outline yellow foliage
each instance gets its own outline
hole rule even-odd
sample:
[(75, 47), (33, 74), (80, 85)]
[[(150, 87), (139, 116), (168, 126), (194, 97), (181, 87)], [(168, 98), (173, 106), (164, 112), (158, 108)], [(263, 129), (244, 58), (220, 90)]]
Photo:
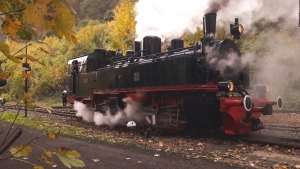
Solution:
[(10, 38), (14, 38), (14, 37), (21, 28), (22, 30), (22, 24), (20, 20), (12, 15), (6, 15), (2, 25), (2, 29), (3, 33), (7, 34)]
[(60, 133), (60, 129), (56, 134), (50, 131), (47, 131), (47, 136), (50, 138), (56, 139), (57, 138), (59, 133)]
[(49, 157), (52, 158), (53, 153), (51, 151), (45, 150), (44, 149), (44, 154)]
[(1, 0), (0, 3), (0, 11), (4, 13), (10, 12), (9, 11), (9, 3), (8, 5), (7, 1)]
[[(77, 40), (75, 36), (75, 32), (72, 29), (75, 23), (75, 14), (68, 3), (68, 1), (62, 0), (35, 0), (27, 6), (23, 12), (23, 16), (22, 17), (29, 25), (33, 25), (35, 29), (42, 31), (48, 31), (55, 30), (56, 35), (60, 38), (65, 37), (67, 41), (77, 43)], [(35, 33), (34, 29), (30, 27), (26, 27), (26, 30), (34, 36), (38, 38), (40, 37)], [(11, 26), (6, 26), (9, 27)]]
[(50, 12), (50, 14), (48, 14), (48, 6), (46, 6), (50, 4), (54, 1), (52, 0), (37, 0), (27, 6), (27, 8), (23, 11), (24, 15), (23, 16), (24, 20), (26, 20), (28, 24), (33, 24), (35, 27), (36, 28), (40, 30), (45, 30), (47, 23), (47, 22), (51, 21), (52, 17)]
[(48, 160), (47, 157), (43, 156), (42, 157), (42, 158), (46, 164), (51, 165), (55, 164), (54, 163)]
[(13, 56), (13, 55), (10, 54), (10, 49), (8, 45), (0, 42), (0, 51), (10, 60), (16, 63), (21, 63), (21, 61)]
[(7, 79), (14, 73), (10, 72), (4, 72), (0, 70), (0, 79)]
[[(130, 48), (132, 48), (134, 37), (135, 39), (135, 27), (136, 23), (135, 18), (134, 7), (136, 0), (121, 0), (120, 4), (118, 5), (114, 11), (115, 18), (116, 19), (108, 23), (110, 29), (112, 30), (110, 35), (111, 41), (111, 47), (115, 50), (119, 48), (123, 50), (124, 51)], [(132, 40), (132, 43), (129, 44), (125, 42)]]
[(26, 54), (23, 54), (15, 56), (17, 58), (23, 60), (21, 59), (26, 58), (32, 61), (36, 61), (37, 59), (32, 56)]
[(32, 151), (33, 150), (32, 147), (28, 146), (19, 145), (21, 146), (17, 146), (10, 149), (11, 154), (15, 157), (28, 156)]

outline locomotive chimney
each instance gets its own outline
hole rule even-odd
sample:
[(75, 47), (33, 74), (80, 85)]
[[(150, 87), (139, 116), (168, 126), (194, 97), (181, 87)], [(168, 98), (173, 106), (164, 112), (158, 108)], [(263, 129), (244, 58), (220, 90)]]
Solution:
[(205, 38), (209, 37), (214, 38), (216, 30), (216, 18), (217, 14), (215, 13), (208, 13), (204, 15), (203, 20), (203, 28), (204, 38)]

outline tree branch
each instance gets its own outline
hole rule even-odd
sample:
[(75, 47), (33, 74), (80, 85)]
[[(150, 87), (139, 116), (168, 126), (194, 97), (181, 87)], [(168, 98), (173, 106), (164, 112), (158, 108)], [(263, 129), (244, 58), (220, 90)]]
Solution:
[(20, 49), (16, 52), (13, 54), (13, 56), (17, 54), (25, 48), (33, 44), (31, 43), (28, 44), (24, 46), (24, 47)]
[(12, 137), (7, 143), (0, 147), (0, 155), (6, 151), (19, 137), (23, 132), (24, 131), (20, 128), (19, 128), (17, 133), (13, 136)]
[(1, 148), (5, 142), (6, 141), (11, 129), (12, 129), (12, 127), (14, 124), (20, 112), (21, 107), (20, 105), (19, 110), (16, 116), (15, 117), (13, 122), (11, 126), (4, 139), (0, 146)]
[(15, 11), (3, 13), (0, 13), (0, 15), (5, 15), (15, 13), (21, 12), (27, 8), (23, 8)]

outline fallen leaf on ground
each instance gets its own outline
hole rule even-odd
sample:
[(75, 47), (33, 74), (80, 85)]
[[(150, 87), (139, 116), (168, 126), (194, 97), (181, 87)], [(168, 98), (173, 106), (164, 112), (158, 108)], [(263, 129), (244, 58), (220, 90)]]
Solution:
[(99, 162), (101, 160), (97, 159), (93, 159), (94, 162)]
[(163, 147), (163, 142), (161, 141), (159, 141), (159, 147)]

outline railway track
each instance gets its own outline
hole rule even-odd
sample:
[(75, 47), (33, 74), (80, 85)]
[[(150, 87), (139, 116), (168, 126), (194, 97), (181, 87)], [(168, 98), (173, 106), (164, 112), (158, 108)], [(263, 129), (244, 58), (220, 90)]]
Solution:
[(269, 130), (284, 131), (289, 131), (293, 132), (298, 133), (300, 132), (300, 127), (296, 126), (292, 126), (276, 125), (264, 125), (265, 127), (265, 129)]
[(294, 109), (287, 109), (285, 110), (273, 110), (273, 113), (291, 113), (300, 114), (300, 110)]
[[(59, 106), (54, 106), (50, 108), (49, 109), (40, 107), (36, 107), (35, 109), (27, 109), (28, 112), (32, 112), (45, 113), (62, 116), (71, 117), (80, 118), (76, 116), (76, 111), (72, 108), (74, 107), (66, 106), (67, 107)], [(4, 111), (8, 110), (19, 111), (17, 110), (23, 111), (25, 110), (25, 106), (15, 105), (5, 105), (0, 107), (0, 111)]]
[[(251, 143), (263, 144), (274, 145), (291, 148), (300, 149), (300, 137), (298, 138), (292, 138), (282, 137), (270, 135), (260, 134), (255, 134), (253, 133), (246, 136), (235, 136), (237, 135), (231, 136), (223, 136), (219, 137), (219, 135), (212, 136), (214, 137), (226, 140), (235, 141), (239, 140)], [(61, 106), (53, 106), (50, 111), (45, 108), (39, 107), (37, 107), (33, 110), (28, 108), (28, 112), (32, 112), (31, 111), (40, 113), (44, 113), (62, 116), (72, 117), (77, 118), (81, 118), (76, 116), (76, 113), (74, 109), (73, 111), (73, 107), (68, 107), (70, 106), (65, 107)], [(288, 132), (299, 133), (300, 131), (300, 127), (293, 126), (271, 125), (265, 125), (265, 130), (273, 130), (277, 131)], [(4, 111), (8, 110), (19, 111), (17, 110), (25, 111), (24, 106), (9, 105), (5, 105), (5, 106), (0, 107), (0, 111)], [(291, 111), (287, 113), (294, 112), (296, 111)]]
[(249, 134), (251, 135), (243, 136), (226, 136), (223, 139), (235, 141), (237, 140), (244, 141), (249, 143), (253, 143), (267, 145), (271, 145), (283, 147), (296, 149), (300, 149), (300, 138), (294, 138), (290, 137), (290, 138), (278, 136), (269, 135), (259, 134)]

